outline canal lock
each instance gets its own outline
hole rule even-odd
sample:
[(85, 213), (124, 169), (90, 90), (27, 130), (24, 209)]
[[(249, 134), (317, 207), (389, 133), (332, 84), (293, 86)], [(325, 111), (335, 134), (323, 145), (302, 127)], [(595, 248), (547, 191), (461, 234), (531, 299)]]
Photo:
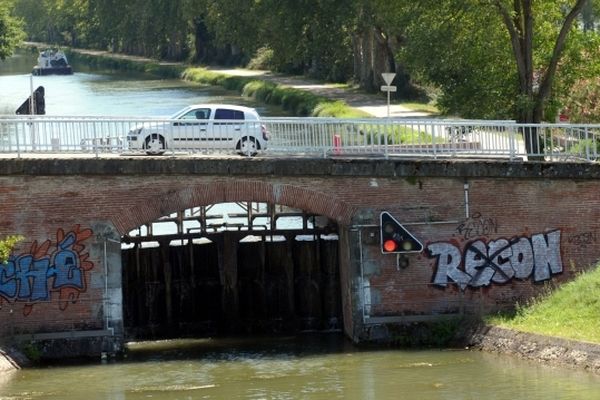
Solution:
[[(310, 223), (312, 217), (302, 212), (286, 210), (287, 214), (303, 215), (302, 225), (291, 229), (278, 229), (275, 221), (279, 218), (271, 211), (272, 229), (256, 231), (251, 222), (259, 213), (247, 219), (250, 223), (230, 229), (226, 226), (218, 229), (201, 229), (197, 234), (180, 234), (150, 237), (124, 238), (128, 242), (136, 242), (122, 250), (123, 272), (123, 301), (125, 331), (128, 339), (137, 340), (212, 336), (292, 334), (305, 331), (342, 331), (342, 315), (337, 228), (331, 221), (320, 227)], [(206, 227), (210, 224), (200, 220), (200, 225)], [(147, 245), (151, 238), (154, 245)]]

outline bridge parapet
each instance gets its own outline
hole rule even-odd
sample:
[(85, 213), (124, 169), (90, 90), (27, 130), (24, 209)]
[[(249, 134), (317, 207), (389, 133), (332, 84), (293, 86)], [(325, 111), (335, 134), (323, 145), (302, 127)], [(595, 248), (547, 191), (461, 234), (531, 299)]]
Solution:
[[(266, 155), (281, 155), (299, 157), (369, 156), (387, 158), (397, 157), (426, 158), (501, 158), (517, 161), (533, 158), (551, 161), (596, 161), (600, 151), (600, 125), (544, 124), (519, 124), (509, 121), (489, 121), (426, 119), (339, 119), (317, 118), (266, 118), (260, 121), (223, 120), (216, 122), (182, 122), (178, 120), (141, 118), (67, 117), (27, 116), (21, 117), (0, 118), (0, 154), (16, 154), (18, 158), (28, 154), (86, 154), (98, 157), (107, 154), (127, 154), (164, 153), (172, 155), (190, 154), (213, 155), (226, 155), (247, 151), (249, 156), (255, 152), (242, 146), (246, 139), (264, 147), (257, 150)], [(262, 134), (271, 140), (263, 142)]]

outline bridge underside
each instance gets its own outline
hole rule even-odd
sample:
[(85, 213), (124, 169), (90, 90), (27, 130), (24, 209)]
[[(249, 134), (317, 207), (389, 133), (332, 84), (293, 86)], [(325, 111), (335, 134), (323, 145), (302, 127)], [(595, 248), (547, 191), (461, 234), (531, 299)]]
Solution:
[(178, 212), (138, 228), (124, 237), (123, 266), (124, 320), (126, 335), (132, 338), (165, 338), (196, 335), (290, 333), (307, 330), (342, 330), (342, 322), (337, 227), (331, 220), (297, 210), (265, 203), (229, 203), (214, 206), (198, 207)]

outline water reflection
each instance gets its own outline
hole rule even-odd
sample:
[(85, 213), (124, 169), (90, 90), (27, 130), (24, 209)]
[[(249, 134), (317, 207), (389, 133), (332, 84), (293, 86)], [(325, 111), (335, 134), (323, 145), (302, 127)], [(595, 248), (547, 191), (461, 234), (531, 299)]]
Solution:
[(600, 392), (600, 378), (586, 373), (554, 369), (505, 357), (475, 352), (448, 350), (411, 351), (358, 349), (340, 336), (319, 334), (280, 338), (179, 340), (132, 344), (127, 360), (94, 365), (54, 367), (20, 371), (0, 389), (0, 398), (59, 399), (237, 399), (348, 399), (352, 400), (407, 399), (458, 400), (463, 399), (597, 399)]
[[(56, 75), (33, 77), (33, 87), (44, 86), (46, 95), (46, 115), (111, 116), (142, 116), (167, 117), (188, 105), (202, 103), (223, 103), (245, 105), (257, 108), (260, 115), (267, 116), (282, 116), (286, 114), (278, 107), (269, 107), (219, 87), (209, 87), (182, 81), (177, 79), (159, 79), (143, 74), (125, 74), (112, 71), (93, 70), (85, 66), (74, 64), (75, 73), (71, 75)], [(35, 62), (36, 55), (22, 52), (4, 61), (0, 61), (0, 87), (2, 91), (0, 98), (0, 114), (13, 115), (15, 111), (30, 94), (31, 82), (30, 71)]]

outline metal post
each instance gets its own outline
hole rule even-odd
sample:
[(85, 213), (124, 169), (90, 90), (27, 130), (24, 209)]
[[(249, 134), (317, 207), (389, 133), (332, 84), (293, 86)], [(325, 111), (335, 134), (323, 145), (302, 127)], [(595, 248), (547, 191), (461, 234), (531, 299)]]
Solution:
[(387, 93), (387, 117), (389, 120), (390, 116), (390, 100), (391, 94), (390, 96), (391, 91), (388, 90)]
[[(33, 90), (33, 74), (30, 74), (30, 114), (32, 118), (35, 113), (34, 88)], [(30, 126), (30, 133), (31, 139), (32, 151), (36, 151), (35, 125), (32, 120)]]

